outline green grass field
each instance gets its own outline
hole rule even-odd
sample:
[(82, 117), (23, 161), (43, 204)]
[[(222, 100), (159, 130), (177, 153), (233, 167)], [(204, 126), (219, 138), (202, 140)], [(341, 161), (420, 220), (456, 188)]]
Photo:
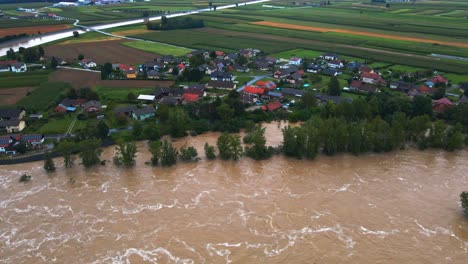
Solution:
[(102, 101), (106, 103), (106, 102), (115, 101), (126, 101), (127, 99), (128, 94), (131, 92), (138, 96), (138, 94), (146, 94), (150, 93), (155, 89), (141, 88), (136, 89), (134, 88), (113, 88), (100, 86), (96, 86), (94, 89), (99, 96), (101, 100)]
[(11, 73), (13, 72), (0, 73), (0, 88), (28, 87), (33, 87), (38, 86), (42, 83), (46, 82), (48, 79), (48, 75), (51, 71), (45, 71), (39, 70), (41, 71), (31, 71), (23, 73)]
[(273, 54), (269, 55), (276, 58), (288, 59), (292, 57), (310, 58), (314, 58), (318, 57), (324, 53), (320, 51), (309, 50), (303, 49), (292, 49), (294, 50), (290, 50), (278, 53)]
[(154, 54), (167, 55), (182, 56), (191, 51), (191, 49), (180, 47), (164, 44), (150, 42), (140, 41), (131, 41), (129, 42), (122, 42), (121, 44), (129, 47), (146, 51), (156, 53)]

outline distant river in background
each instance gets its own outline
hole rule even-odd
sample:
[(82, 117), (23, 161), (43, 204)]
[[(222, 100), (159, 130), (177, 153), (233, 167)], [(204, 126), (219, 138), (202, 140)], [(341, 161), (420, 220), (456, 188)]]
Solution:
[[(65, 171), (62, 158), (56, 159), (57, 172), (47, 175), (39, 162), (0, 167), (0, 263), (318, 263), (468, 263), (468, 218), (463, 217), (458, 195), (468, 188), (468, 150), (456, 152), (407, 150), (381, 154), (370, 154), (357, 157), (349, 155), (321, 156), (312, 161), (300, 161), (280, 156), (258, 162), (245, 158), (237, 162), (203, 159), (197, 163), (180, 163), (170, 168), (153, 167), (143, 164), (151, 159), (145, 143), (140, 142), (136, 167), (128, 169), (116, 167), (112, 164), (86, 169), (78, 165)], [(214, 145), (219, 134), (209, 133), (174, 141), (177, 146), (195, 146), (202, 154), (205, 141)], [(268, 145), (279, 145), (282, 137), (278, 123), (266, 124)], [(34, 176), (31, 182), (23, 184), (17, 181), (24, 172)], [(111, 161), (115, 148), (106, 148), (102, 157)]]

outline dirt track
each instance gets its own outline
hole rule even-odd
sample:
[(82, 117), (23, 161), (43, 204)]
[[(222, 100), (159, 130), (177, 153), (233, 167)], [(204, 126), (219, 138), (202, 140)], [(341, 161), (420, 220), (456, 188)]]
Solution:
[(418, 38), (399, 36), (384, 34), (375, 33), (360, 31), (355, 31), (342, 29), (317, 27), (305, 26), (290, 24), (273, 22), (265, 21), (261, 21), (257, 22), (253, 22), (252, 24), (259, 25), (274, 27), (278, 28), (293, 29), (308, 31), (325, 32), (345, 33), (346, 34), (365, 36), (383, 38), (406, 41), (417, 42), (442, 45), (458, 47), (464, 48), (468, 48), (468, 44), (464, 43), (452, 42), (448, 42), (436, 40)]
[(45, 52), (47, 57), (55, 56), (67, 61), (72, 62), (77, 58), (79, 54), (83, 54), (87, 58), (93, 60), (99, 64), (103, 64), (107, 62), (114, 63), (121, 63), (133, 65), (142, 63), (153, 60), (159, 56), (153, 53), (131, 48), (120, 44), (120, 42), (129, 40), (114, 40), (110, 41), (103, 41), (87, 43), (65, 44), (67, 45), (59, 44), (52, 45), (45, 48)]
[[(81, 71), (65, 69), (58, 69), (49, 76), (49, 81), (63, 82), (67, 82), (71, 84), (74, 88), (81, 88), (88, 87), (92, 88), (98, 85), (107, 87), (120, 88), (118, 87), (129, 88), (149, 88), (164, 87), (168, 87), (174, 83), (171, 81), (163, 81), (141, 80), (101, 80), (99, 73)], [(5, 89), (1, 89), (0, 92), (3, 90)]]
[(10, 35), (15, 35), (24, 33), (29, 34), (38, 34), (38, 32), (44, 33), (57, 31), (69, 28), (67, 25), (63, 24), (61, 25), (46, 25), (42, 26), (22, 27), (12, 28), (0, 29), (0, 37)]

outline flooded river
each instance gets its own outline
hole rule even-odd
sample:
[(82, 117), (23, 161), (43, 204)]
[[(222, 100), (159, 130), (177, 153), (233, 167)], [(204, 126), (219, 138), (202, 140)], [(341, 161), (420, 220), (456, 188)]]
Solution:
[[(42, 168), (42, 162), (0, 167), (0, 263), (455, 263), (468, 263), (468, 219), (462, 216), (458, 195), (464, 190), (468, 190), (468, 152), (419, 151), (408, 150), (384, 154), (371, 154), (358, 157), (343, 155), (332, 157), (321, 156), (313, 161), (300, 161), (278, 156), (266, 161), (258, 162), (245, 158), (237, 162), (203, 159), (197, 163), (181, 163), (171, 168), (153, 167), (143, 164), (151, 158), (143, 142), (139, 144), (137, 167), (123, 170), (110, 164), (86, 170), (81, 165), (65, 171), (62, 159), (56, 159), (57, 172), (47, 175)], [(197, 137), (178, 140), (176, 145), (195, 145), (201, 152), (205, 140), (214, 144), (218, 134), (210, 133)], [(270, 124), (267, 133), (270, 145), (280, 144), (281, 137), (276, 124)], [(32, 181), (23, 185), (17, 181), (23, 172), (33, 175)], [(115, 149), (107, 148), (102, 156), (110, 161)]]

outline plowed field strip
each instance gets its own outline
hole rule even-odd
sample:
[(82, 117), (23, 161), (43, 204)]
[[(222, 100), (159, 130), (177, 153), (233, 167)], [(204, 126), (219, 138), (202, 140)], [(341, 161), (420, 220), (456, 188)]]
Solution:
[(282, 23), (266, 21), (261, 21), (257, 22), (253, 22), (252, 24), (288, 29), (292, 29), (308, 31), (323, 32), (328, 32), (343, 33), (347, 34), (365, 36), (383, 38), (406, 41), (417, 42), (442, 45), (458, 47), (464, 48), (468, 48), (468, 44), (464, 43), (454, 42), (450, 42), (428, 39), (408, 37), (399, 36), (384, 34), (375, 33), (360, 31), (347, 30), (343, 29), (329, 28), (306, 26), (291, 24)]

